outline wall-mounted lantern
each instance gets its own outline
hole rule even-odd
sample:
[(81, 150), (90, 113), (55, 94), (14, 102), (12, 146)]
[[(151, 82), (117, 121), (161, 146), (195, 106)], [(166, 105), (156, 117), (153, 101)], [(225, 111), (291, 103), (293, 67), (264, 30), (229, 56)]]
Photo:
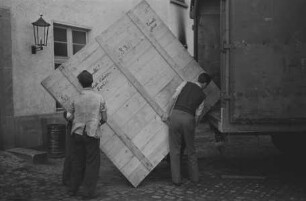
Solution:
[(33, 45), (31, 46), (32, 54), (36, 54), (37, 51), (43, 50), (43, 46), (47, 46), (48, 32), (50, 24), (45, 21), (42, 17), (42, 15), (40, 15), (40, 17), (37, 21), (32, 23), (33, 27), (34, 35), (34, 39), (35, 45)]

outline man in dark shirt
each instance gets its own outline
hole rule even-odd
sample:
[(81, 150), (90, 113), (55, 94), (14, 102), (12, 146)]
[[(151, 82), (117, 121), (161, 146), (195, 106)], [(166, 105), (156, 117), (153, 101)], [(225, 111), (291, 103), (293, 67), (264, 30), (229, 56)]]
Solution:
[[(184, 82), (177, 88), (175, 93), (172, 98), (172, 103), (170, 108), (169, 123), (169, 141), (170, 155), (171, 167), (172, 181), (175, 185), (179, 185), (182, 183), (181, 178), (181, 173), (180, 160), (182, 140), (186, 141), (185, 142), (188, 158), (188, 164), (189, 174), (191, 181), (195, 182), (199, 182), (199, 174), (198, 165), (195, 147), (194, 145), (195, 131), (196, 126), (200, 119), (204, 106), (204, 101), (206, 96), (202, 90), (209, 84), (211, 80), (210, 76), (206, 73), (203, 73), (198, 76), (198, 80), (196, 83), (190, 82)], [(164, 121), (167, 118), (163, 118)]]

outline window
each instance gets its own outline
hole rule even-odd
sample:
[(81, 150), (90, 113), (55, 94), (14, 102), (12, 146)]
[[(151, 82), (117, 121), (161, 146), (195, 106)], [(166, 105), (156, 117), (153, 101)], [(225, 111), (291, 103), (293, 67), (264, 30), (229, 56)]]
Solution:
[[(73, 27), (55, 23), (53, 27), (54, 41), (54, 65), (55, 69), (59, 67), (62, 63), (66, 62), (69, 58), (83, 48), (86, 44), (88, 40), (88, 29)], [(56, 106), (56, 110), (58, 111), (63, 109), (59, 103), (57, 101)]]

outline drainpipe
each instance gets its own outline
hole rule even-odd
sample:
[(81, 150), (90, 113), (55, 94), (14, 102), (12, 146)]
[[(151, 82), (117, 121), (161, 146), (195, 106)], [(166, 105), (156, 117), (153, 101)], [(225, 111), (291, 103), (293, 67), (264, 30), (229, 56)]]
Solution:
[(191, 0), (190, 11), (190, 18), (194, 20), (193, 26), (192, 26), (194, 33), (194, 58), (197, 62), (198, 60), (198, 21), (199, 23), (198, 9), (199, 1), (197, 0)]

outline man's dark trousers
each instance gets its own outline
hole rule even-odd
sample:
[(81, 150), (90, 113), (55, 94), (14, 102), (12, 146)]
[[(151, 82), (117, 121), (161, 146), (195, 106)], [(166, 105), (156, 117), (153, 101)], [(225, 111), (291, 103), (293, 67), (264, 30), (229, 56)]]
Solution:
[(170, 117), (169, 134), (169, 142), (171, 166), (172, 181), (177, 184), (181, 183), (181, 169), (180, 164), (181, 156), (180, 158), (181, 150), (182, 138), (184, 138), (187, 152), (188, 160), (188, 166), (189, 174), (191, 181), (195, 182), (199, 182), (199, 176), (198, 163), (194, 144), (195, 132), (195, 117), (192, 115), (186, 112), (174, 109)]
[[(100, 163), (100, 148), (99, 150), (100, 139), (95, 138), (87, 136), (85, 132), (83, 135), (76, 134), (74, 133), (71, 140), (73, 144), (72, 157), (72, 167), (71, 184), (68, 189), (73, 192), (77, 192), (79, 187), (82, 183), (83, 179), (83, 183), (85, 194), (89, 196), (94, 194), (96, 187), (99, 175)], [(84, 178), (83, 177), (83, 173), (85, 167)]]
[(71, 134), (72, 122), (69, 121), (67, 124), (65, 143), (65, 158), (63, 168), (62, 181), (64, 185), (68, 186), (70, 182), (71, 177), (71, 173), (72, 155), (72, 151), (71, 138), (72, 138)]

